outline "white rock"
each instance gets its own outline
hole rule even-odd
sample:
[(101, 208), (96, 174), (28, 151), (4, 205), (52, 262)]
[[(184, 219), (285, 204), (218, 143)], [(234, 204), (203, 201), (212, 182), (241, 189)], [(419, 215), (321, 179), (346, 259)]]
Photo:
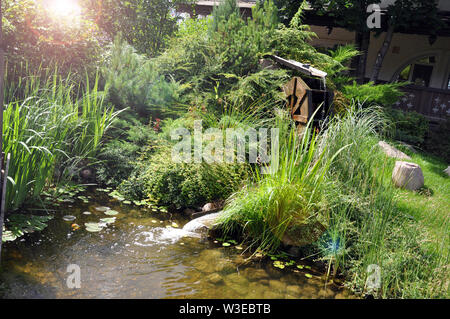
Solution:
[(410, 160), (412, 158), (407, 155), (394, 147), (383, 141), (379, 141), (378, 146), (380, 146), (384, 153), (389, 157), (391, 157), (401, 159), (406, 159)]
[(202, 208), (202, 212), (209, 212), (214, 210), (215, 209), (216, 209), (215, 205), (212, 203), (209, 203), (205, 204)]
[(424, 177), (421, 169), (418, 164), (401, 161), (397, 161), (393, 170), (392, 177), (393, 183), (398, 187), (410, 190), (417, 190), (424, 186)]
[(217, 224), (217, 221), (220, 215), (220, 212), (216, 213), (214, 213), (203, 216), (195, 219), (187, 223), (183, 228), (186, 231), (197, 233), (203, 233), (207, 232), (213, 227)]

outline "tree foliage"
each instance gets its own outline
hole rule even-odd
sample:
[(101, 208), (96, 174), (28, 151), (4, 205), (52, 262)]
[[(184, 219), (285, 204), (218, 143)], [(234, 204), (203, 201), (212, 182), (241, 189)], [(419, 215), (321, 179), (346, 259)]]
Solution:
[(170, 36), (176, 33), (178, 17), (174, 14), (175, 10), (180, 3), (189, 3), (189, 0), (103, 0), (100, 23), (100, 27), (112, 38), (120, 31), (130, 45), (131, 44), (138, 52), (147, 54), (149, 56), (155, 56), (165, 48)]

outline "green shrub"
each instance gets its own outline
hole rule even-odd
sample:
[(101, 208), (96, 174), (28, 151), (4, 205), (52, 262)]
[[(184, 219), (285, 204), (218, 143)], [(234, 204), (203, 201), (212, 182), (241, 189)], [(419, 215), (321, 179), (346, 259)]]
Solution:
[(343, 86), (342, 91), (345, 97), (351, 101), (358, 101), (367, 105), (375, 104), (381, 106), (392, 106), (397, 100), (404, 94), (398, 89), (405, 84), (401, 83), (395, 83), (374, 85), (373, 83), (369, 83), (360, 85), (355, 82), (351, 85), (347, 85)]
[[(271, 1), (266, 1), (262, 4), (258, 3), (252, 10), (252, 19), (244, 20), (236, 9), (235, 1), (226, 1), (213, 10), (213, 20), (192, 22), (187, 25), (199, 23), (198, 28), (192, 33), (180, 32), (178, 37), (174, 39), (169, 48), (159, 57), (154, 60), (159, 72), (167, 77), (172, 77), (187, 87), (182, 99), (187, 104), (219, 111), (225, 104), (218, 102), (229, 98), (233, 104), (247, 103), (248, 100), (257, 100), (261, 95), (266, 94), (268, 98), (280, 99), (280, 95), (275, 93), (279, 88), (281, 82), (290, 72), (260, 70), (259, 59), (268, 54), (278, 54), (285, 58), (296, 59), (327, 71), (331, 75), (344, 69), (343, 64), (348, 56), (354, 55), (355, 50), (346, 49), (335, 55), (342, 60), (318, 52), (308, 41), (315, 35), (297, 22), (288, 27), (278, 25), (276, 8)], [(207, 31), (205, 25), (209, 26)]]
[(172, 161), (170, 151), (160, 151), (148, 159), (145, 163), (141, 163), (130, 178), (119, 186), (119, 192), (124, 195), (133, 199), (150, 199), (158, 205), (172, 206), (178, 209), (185, 207), (197, 207), (214, 200), (223, 199), (227, 198), (232, 192), (236, 190), (247, 177), (248, 168), (246, 165), (230, 164), (208, 164), (204, 163), (196, 164), (176, 163)]
[(441, 121), (437, 128), (429, 130), (428, 134), (425, 140), (424, 147), (427, 151), (440, 157), (450, 163), (450, 138), (448, 138), (450, 135), (450, 116), (447, 116), (445, 120)]
[(395, 127), (395, 139), (418, 146), (422, 146), (424, 142), (426, 136), (429, 130), (429, 125), (428, 121), (426, 117), (416, 112), (404, 112), (400, 110), (392, 109), (387, 109), (386, 112), (391, 119)]
[(180, 92), (180, 87), (174, 80), (166, 80), (166, 78), (158, 73), (152, 61), (141, 55), (135, 52), (134, 48), (123, 41), (120, 35), (118, 35), (109, 49), (105, 57), (104, 65), (101, 70), (105, 81), (110, 85), (109, 96), (109, 100), (119, 109), (128, 107), (144, 117), (151, 115), (156, 116), (174, 104), (177, 99)]
[(116, 187), (123, 181), (128, 179), (135, 168), (135, 163), (140, 156), (144, 153), (149, 152), (151, 147), (155, 145), (158, 138), (154, 128), (149, 125), (143, 124), (131, 114), (123, 113), (120, 119), (117, 119), (105, 138), (110, 141), (105, 143), (98, 155), (99, 162), (95, 167), (97, 181), (101, 184)]

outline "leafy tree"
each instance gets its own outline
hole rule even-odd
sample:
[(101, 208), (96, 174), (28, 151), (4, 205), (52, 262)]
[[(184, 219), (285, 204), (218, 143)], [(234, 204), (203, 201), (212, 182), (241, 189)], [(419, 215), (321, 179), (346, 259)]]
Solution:
[(188, 3), (192, 0), (103, 0), (103, 4), (101, 10), (101, 18), (99, 22), (100, 27), (112, 38), (119, 32), (123, 34), (128, 43), (132, 45), (138, 52), (147, 54), (149, 56), (154, 56), (166, 47), (167, 42), (169, 38), (177, 29), (177, 23), (178, 19), (174, 14), (175, 10), (180, 3)]
[(27, 64), (29, 68), (35, 70), (39, 68), (44, 69), (51, 65), (57, 65), (60, 73), (68, 73), (72, 71), (77, 71), (76, 68), (84, 69), (98, 58), (100, 45), (98, 29), (92, 17), (92, 12), (82, 4), (83, 9), (82, 14), (76, 17), (76, 22), (66, 18), (55, 15), (39, 1), (27, 0), (4, 0), (2, 3), (4, 31), (4, 47), (9, 67), (13, 67), (22, 64)]
[(325, 15), (332, 18), (335, 24), (348, 30), (355, 32), (355, 41), (356, 47), (361, 53), (354, 61), (353, 66), (356, 70), (356, 74), (358, 81), (362, 83), (364, 79), (366, 67), (368, 50), (370, 43), (370, 38), (371, 30), (367, 25), (367, 16), (368, 18), (367, 7), (371, 4), (378, 4), (382, 1), (376, 0), (310, 0), (308, 2), (318, 15)]
[[(375, 31), (378, 36), (382, 31), (386, 31), (386, 35), (384, 43), (377, 57), (373, 70), (371, 81), (376, 81), (383, 62), (384, 57), (388, 51), (394, 32), (404, 32), (418, 26), (432, 34), (430, 38), (435, 38), (437, 30), (441, 28), (443, 24), (439, 19), (436, 1), (422, 0), (398, 0), (390, 4), (386, 9), (386, 22), (382, 29), (374, 30), (370, 29), (367, 24), (367, 19), (370, 13), (367, 13), (368, 6), (372, 4), (376, 4), (380, 5), (382, 1), (378, 0), (309, 0), (308, 3), (316, 14), (329, 17), (333, 19), (333, 23), (350, 31), (355, 31), (355, 42), (357, 49), (362, 53), (354, 61), (353, 66), (356, 70), (356, 75), (360, 83), (364, 81), (367, 61), (367, 54), (370, 43), (371, 32)], [(283, 18), (286, 19), (292, 19), (297, 9), (302, 3), (301, 1), (289, 0), (275, 0)]]

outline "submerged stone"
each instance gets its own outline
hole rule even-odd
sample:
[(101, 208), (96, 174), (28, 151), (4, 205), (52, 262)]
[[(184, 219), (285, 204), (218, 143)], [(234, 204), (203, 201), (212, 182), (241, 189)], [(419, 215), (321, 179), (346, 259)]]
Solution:
[(212, 283), (215, 284), (223, 283), (223, 278), (217, 273), (212, 273), (206, 277), (206, 281), (207, 280)]

